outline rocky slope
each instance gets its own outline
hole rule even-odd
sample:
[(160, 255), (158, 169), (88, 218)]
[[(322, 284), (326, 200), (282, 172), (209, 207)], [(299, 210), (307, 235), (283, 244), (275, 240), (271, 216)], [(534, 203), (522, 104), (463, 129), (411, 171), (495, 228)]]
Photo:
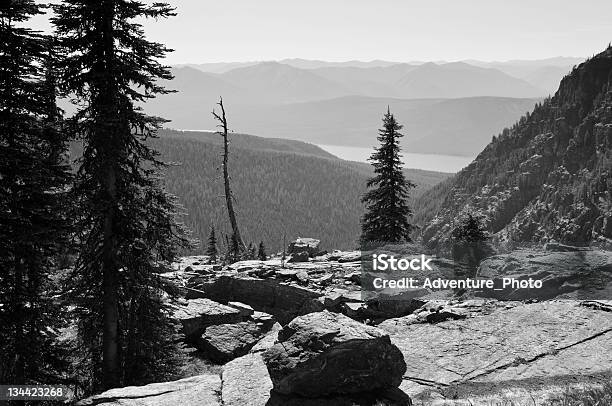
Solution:
[(443, 201), (440, 210), (423, 232), (424, 241), (435, 247), (446, 241), (458, 215), (467, 210), (481, 213), (489, 229), (501, 240), (540, 242), (555, 240), (562, 242), (581, 243), (597, 242), (609, 246), (612, 242), (612, 86), (612, 47), (580, 65), (564, 78), (555, 96), (538, 105), (510, 129), (506, 129), (487, 146), (470, 165), (456, 175), (452, 181), (421, 198)]
[[(385, 301), (364, 295), (361, 290), (361, 252), (334, 252), (283, 265), (277, 257), (264, 261), (241, 261), (231, 265), (209, 264), (206, 256), (185, 257), (161, 276), (178, 326), (182, 327), (189, 364), (200, 365), (209, 361), (219, 365), (202, 369), (186, 368), (183, 376), (198, 375), (178, 381), (115, 389), (81, 401), (80, 405), (154, 406), (183, 403), (228, 406), (354, 406), (462, 405), (523, 404), (549, 405), (548, 400), (573, 388), (597, 388), (612, 378), (612, 360), (609, 348), (612, 343), (612, 301), (588, 299), (574, 283), (556, 290), (549, 301), (500, 301), (490, 297), (456, 298), (451, 290), (435, 292), (420, 288), (417, 297)], [(530, 273), (536, 269), (568, 281), (575, 272), (600, 273), (605, 280), (600, 284), (609, 298), (612, 255), (558, 244), (549, 244), (545, 252), (523, 250), (488, 258), (480, 267), (489, 277)], [(450, 271), (452, 263), (435, 257), (436, 274)], [(291, 249), (306, 249), (294, 241)]]

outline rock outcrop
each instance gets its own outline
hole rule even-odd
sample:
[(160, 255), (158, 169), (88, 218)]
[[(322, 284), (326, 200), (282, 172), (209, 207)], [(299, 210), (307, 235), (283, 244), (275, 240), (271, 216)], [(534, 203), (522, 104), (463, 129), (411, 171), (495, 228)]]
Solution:
[(197, 347), (206, 353), (211, 360), (218, 363), (224, 363), (248, 353), (269, 330), (273, 326), (267, 326), (262, 323), (258, 323), (251, 321), (245, 321), (233, 324), (226, 324), (216, 325), (208, 327), (196, 343)]
[(215, 374), (205, 374), (170, 382), (157, 383), (141, 386), (135, 386), (113, 389), (83, 400), (76, 404), (80, 406), (165, 406), (171, 405), (192, 406), (222, 406), (219, 396), (221, 389), (221, 378)]
[(596, 250), (590, 250), (586, 248), (555, 244), (548, 244), (547, 250), (523, 249), (514, 251), (508, 254), (493, 256), (483, 261), (480, 265), (478, 272), (479, 277), (490, 279), (501, 285), (502, 278), (512, 278), (519, 280), (537, 279), (542, 281), (542, 287), (537, 289), (506, 289), (502, 291), (492, 291), (482, 292), (488, 297), (509, 300), (525, 300), (530, 299), (545, 300), (554, 298), (577, 299), (606, 299), (612, 296), (612, 251)]
[(291, 242), (288, 248), (288, 254), (293, 255), (302, 253), (306, 253), (310, 257), (317, 255), (320, 251), (319, 246), (321, 241), (313, 238), (308, 238), (298, 237), (297, 239)]
[(235, 301), (247, 304), (256, 310), (271, 314), (282, 324), (287, 323), (295, 317), (302, 314), (323, 309), (321, 303), (316, 300), (323, 294), (307, 288), (289, 284), (277, 279), (263, 279), (244, 276), (224, 275), (212, 280), (200, 283), (197, 290), (192, 291), (192, 296), (197, 295), (224, 303)]
[(391, 339), (402, 351), (407, 365), (407, 370), (400, 388), (414, 399), (437, 399), (441, 404), (446, 400), (459, 404), (490, 405), (492, 400), (508, 399), (516, 404), (534, 404), (529, 396), (544, 395), (554, 390), (562, 392), (570, 385), (583, 384), (598, 384), (612, 378), (612, 313), (602, 310), (591, 301), (582, 305), (577, 301), (551, 301), (531, 304), (514, 303), (510, 309), (499, 308), (490, 314), (458, 320), (450, 320), (435, 324), (423, 323), (415, 324), (412, 316), (386, 321), (378, 326), (389, 331)]
[(288, 260), (289, 263), (295, 263), (308, 262), (309, 258), (309, 254), (305, 251), (300, 251), (302, 252), (296, 252), (292, 254)]
[(275, 391), (285, 395), (296, 395), (314, 398), (331, 395), (373, 391), (394, 388), (399, 385), (406, 367), (401, 353), (391, 342), (388, 335), (379, 329), (362, 324), (342, 315), (325, 311), (310, 314), (296, 318), (279, 332), (278, 337), (279, 342), (267, 350), (263, 354)]
[(241, 312), (235, 308), (221, 304), (205, 298), (189, 299), (186, 306), (178, 306), (174, 313), (174, 318), (180, 321), (182, 325), (183, 333), (188, 339), (196, 338), (203, 333), (208, 326), (220, 324), (227, 324), (236, 323), (242, 321)]

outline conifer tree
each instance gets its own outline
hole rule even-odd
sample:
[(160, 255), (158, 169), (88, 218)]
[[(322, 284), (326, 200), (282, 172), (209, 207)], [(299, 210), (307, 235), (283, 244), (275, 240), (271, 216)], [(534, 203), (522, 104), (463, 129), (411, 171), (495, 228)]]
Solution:
[(76, 175), (74, 198), (78, 207), (79, 255), (73, 277), (75, 284), (73, 292), (79, 301), (79, 336), (86, 351), (82, 364), (86, 366), (85, 377), (91, 390), (151, 382), (171, 377), (177, 362), (174, 330), (169, 319), (169, 310), (163, 301), (157, 271), (175, 259), (180, 249), (188, 243), (181, 225), (176, 222), (176, 201), (162, 186), (161, 172), (165, 165), (147, 140), (154, 137), (164, 120), (144, 114), (140, 106), (149, 99), (168, 92), (155, 81), (172, 79), (169, 69), (158, 62), (168, 50), (164, 45), (148, 41), (140, 23), (143, 18), (159, 19), (174, 15), (172, 8), (163, 3), (148, 4), (132, 0), (66, 0), (55, 7), (56, 16), (53, 20), (61, 43), (67, 55), (61, 66), (63, 90), (75, 94), (79, 100), (78, 111), (68, 124), (71, 132), (83, 142), (83, 155)]
[(264, 243), (262, 242), (264, 241), (260, 241), (258, 249), (258, 253), (257, 256), (260, 261), (266, 261), (267, 259), (267, 255)]
[(461, 218), (459, 222), (454, 228), (452, 232), (452, 237), (459, 242), (479, 242), (486, 241), (489, 237), (479, 217), (478, 217), (471, 212), (468, 212)]
[(30, 18), (41, 13), (41, 6), (30, 0), (9, 0), (0, 4), (0, 115), (0, 382), (7, 384), (35, 384), (57, 382), (63, 367), (56, 348), (56, 332), (62, 321), (60, 310), (50, 296), (54, 288), (49, 281), (49, 276), (56, 268), (56, 255), (66, 241), (68, 229), (63, 200), (70, 176), (68, 167), (63, 160), (66, 144), (65, 136), (59, 129), (54, 87), (45, 70), (50, 73), (49, 41), (46, 37), (26, 27)]
[[(480, 263), (483, 259), (493, 254), (493, 250), (488, 242), (489, 236), (484, 226), (480, 217), (472, 212), (466, 212), (458, 221), (451, 233), (452, 238), (451, 253), (452, 257), (455, 262), (455, 279), (463, 279), (469, 277), (475, 277)], [(456, 290), (457, 294), (463, 292), (462, 290)]]
[(392, 242), (411, 241), (410, 234), (413, 228), (408, 219), (412, 213), (406, 202), (409, 197), (409, 189), (415, 187), (413, 183), (405, 178), (402, 168), (399, 140), (403, 135), (399, 132), (402, 128), (388, 109), (383, 119), (383, 128), (379, 130), (379, 134), (377, 138), (381, 144), (371, 156), (369, 160), (374, 168), (375, 176), (366, 183), (370, 189), (362, 198), (362, 202), (366, 204), (366, 212), (362, 219), (361, 243)]
[(209, 263), (216, 263), (218, 255), (217, 240), (214, 226), (211, 226), (211, 229), (208, 241), (208, 247), (206, 252), (206, 256), (207, 254), (209, 258)]

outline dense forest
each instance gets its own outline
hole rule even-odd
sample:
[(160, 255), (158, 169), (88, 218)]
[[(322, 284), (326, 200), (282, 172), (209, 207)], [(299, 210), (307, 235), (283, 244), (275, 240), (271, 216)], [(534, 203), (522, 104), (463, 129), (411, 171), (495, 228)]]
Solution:
[[(360, 218), (364, 209), (360, 199), (366, 188), (366, 183), (372, 172), (371, 165), (341, 160), (313, 145), (295, 141), (264, 138), (241, 134), (231, 134), (229, 167), (237, 214), (244, 240), (255, 244), (262, 240), (271, 250), (280, 251), (284, 235), (289, 239), (299, 236), (321, 238), (324, 249), (348, 249), (357, 247), (360, 230)], [(224, 199), (221, 171), (221, 137), (213, 133), (164, 130), (154, 144), (164, 160), (177, 163), (166, 172), (166, 183), (169, 191), (176, 195), (185, 209), (184, 222), (200, 242), (206, 241), (212, 225), (217, 229), (222, 247), (230, 231)], [(406, 169), (405, 176), (419, 186), (411, 193), (415, 199), (430, 186), (446, 178), (448, 174), (418, 170)], [(205, 247), (201, 244), (195, 251), (202, 252)]]

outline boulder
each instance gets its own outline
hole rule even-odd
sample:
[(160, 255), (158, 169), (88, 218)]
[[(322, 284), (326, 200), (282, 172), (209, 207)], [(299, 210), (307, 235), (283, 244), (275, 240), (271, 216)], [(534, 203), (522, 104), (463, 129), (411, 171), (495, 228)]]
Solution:
[(260, 354), (249, 354), (229, 362), (223, 367), (222, 376), (223, 385), (221, 395), (223, 406), (266, 406), (269, 400), (272, 387), (272, 383), (269, 377), (268, 372)]
[(240, 322), (242, 319), (240, 311), (236, 309), (205, 298), (188, 300), (187, 306), (178, 306), (174, 313), (174, 318), (181, 322), (183, 334), (189, 339), (201, 335), (208, 326), (219, 324), (228, 324)]
[(252, 321), (239, 322), (241, 323), (216, 325), (208, 327), (197, 342), (198, 348), (206, 353), (211, 360), (218, 363), (224, 363), (248, 353), (255, 344), (266, 334), (269, 329), (261, 323), (257, 323)]
[(359, 271), (354, 271), (344, 275), (344, 279), (352, 282), (359, 285), (361, 284), (361, 272)]
[(309, 256), (308, 252), (304, 251), (299, 251), (301, 252), (296, 252), (292, 254), (291, 255), (287, 262), (290, 263), (308, 262), (309, 258)]
[(344, 252), (339, 250), (335, 250), (331, 253), (328, 253), (326, 256), (326, 260), (329, 261), (336, 261), (346, 253)]
[(260, 323), (264, 325), (267, 330), (271, 329), (273, 325), (277, 324), (275, 320), (274, 316), (271, 315), (267, 313), (258, 311), (254, 311), (252, 315), (250, 316), (250, 320), (251, 320), (257, 323)]
[(368, 309), (367, 304), (362, 302), (348, 302), (342, 303), (341, 310), (342, 308), (342, 313), (353, 319), (358, 320), (365, 320), (369, 316), (367, 311)]
[(275, 275), (280, 278), (284, 278), (291, 279), (295, 278), (298, 272), (300, 272), (299, 270), (295, 269), (277, 269), (279, 270), (275, 270)]
[(222, 376), (222, 387), (221, 398), (224, 406), (367, 406), (408, 406), (412, 404), (408, 395), (396, 388), (390, 390), (378, 391), (374, 393), (364, 393), (317, 398), (306, 398), (298, 396), (282, 395), (271, 390), (273, 386), (265, 364), (260, 354), (249, 354), (229, 362), (223, 367)]
[(243, 261), (239, 261), (232, 264), (228, 266), (229, 269), (234, 270), (238, 272), (245, 272), (263, 268), (267, 265), (265, 263), (259, 260), (245, 260)]
[(263, 352), (271, 347), (277, 342), (278, 338), (278, 334), (282, 327), (279, 323), (274, 323), (268, 333), (254, 346), (253, 346), (249, 352), (252, 353)]
[(131, 386), (113, 389), (80, 401), (76, 405), (83, 406), (164, 406), (170, 405), (193, 406), (222, 406), (218, 395), (221, 391), (221, 378), (215, 374), (204, 374), (170, 382), (156, 383), (140, 386)]
[(346, 289), (340, 288), (335, 288), (328, 291), (322, 299), (325, 309), (333, 311), (340, 311), (343, 303), (359, 303), (363, 302), (362, 293), (361, 291), (351, 291)]
[(306, 252), (308, 256), (314, 256), (320, 252), (319, 246), (321, 241), (316, 239), (310, 238), (304, 238), (298, 237), (297, 239), (290, 243), (288, 249), (288, 253), (292, 255), (299, 253)]
[(342, 315), (325, 311), (297, 317), (279, 332), (278, 343), (266, 350), (263, 354), (275, 392), (286, 395), (296, 395), (314, 398), (331, 395), (367, 392), (397, 387), (401, 383), (406, 367), (403, 356), (397, 347), (391, 343), (388, 334), (379, 329), (362, 324)]
[(350, 252), (344, 253), (337, 259), (338, 262), (343, 263), (361, 261), (362, 256), (360, 251), (354, 251)]
[(250, 317), (254, 314), (254, 311), (252, 307), (246, 304), (239, 302), (234, 302), (230, 301), (229, 303), (228, 301), (228, 307), (229, 306), (236, 309), (240, 311), (240, 314), (243, 319), (246, 319)]
[(303, 271), (296, 273), (296, 278), (299, 284), (304, 285), (308, 285), (309, 281), (309, 276), (307, 272)]
[(334, 275), (333, 273), (329, 273), (329, 274), (324, 275), (316, 280), (315, 282), (322, 286), (326, 286), (332, 283), (333, 281)]

